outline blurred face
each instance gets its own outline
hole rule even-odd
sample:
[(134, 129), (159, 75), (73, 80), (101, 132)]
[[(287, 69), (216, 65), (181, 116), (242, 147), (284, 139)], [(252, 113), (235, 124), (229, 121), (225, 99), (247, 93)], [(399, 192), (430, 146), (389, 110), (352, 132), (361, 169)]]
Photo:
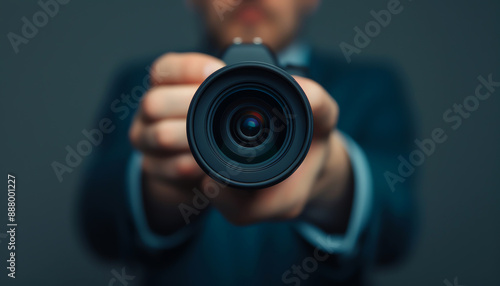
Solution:
[(294, 38), (299, 30), (304, 18), (313, 11), (320, 0), (191, 0), (191, 3), (200, 14), (203, 20), (207, 32), (212, 40), (220, 47), (224, 47), (231, 44), (234, 38), (238, 37), (242, 38), (243, 42), (251, 42), (256, 37), (262, 38), (263, 42), (276, 51), (280, 50), (290, 43)]

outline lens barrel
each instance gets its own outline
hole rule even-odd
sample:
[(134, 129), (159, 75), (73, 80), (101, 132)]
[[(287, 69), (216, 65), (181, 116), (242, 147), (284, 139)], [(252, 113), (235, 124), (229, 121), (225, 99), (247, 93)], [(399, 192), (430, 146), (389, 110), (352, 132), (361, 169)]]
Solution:
[(195, 94), (189, 108), (187, 120), (187, 137), (192, 154), (202, 169), (211, 177), (221, 183), (236, 188), (251, 189), (269, 187), (282, 181), (291, 175), (299, 166), (307, 154), (311, 143), (313, 131), (312, 113), (306, 96), (296, 81), (283, 69), (268, 63), (247, 61), (226, 66), (215, 72), (202, 83)]

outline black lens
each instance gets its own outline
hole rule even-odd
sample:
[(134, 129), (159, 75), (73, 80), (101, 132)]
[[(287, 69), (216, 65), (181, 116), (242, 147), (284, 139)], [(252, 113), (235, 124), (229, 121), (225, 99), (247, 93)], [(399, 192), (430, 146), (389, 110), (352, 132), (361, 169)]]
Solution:
[(267, 64), (255, 62), (226, 66), (210, 76), (197, 90), (189, 109), (187, 123), (188, 140), (194, 157), (205, 172), (215, 179), (234, 187), (243, 188), (261, 188), (275, 184), (285, 179), (299, 166), (307, 153), (312, 137), (312, 116), (306, 96), (293, 78), (277, 67)]

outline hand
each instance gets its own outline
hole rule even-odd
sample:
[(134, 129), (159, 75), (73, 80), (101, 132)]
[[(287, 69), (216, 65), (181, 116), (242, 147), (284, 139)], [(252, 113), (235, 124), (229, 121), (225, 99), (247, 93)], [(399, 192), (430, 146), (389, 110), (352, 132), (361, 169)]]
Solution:
[(158, 59), (151, 70), (152, 87), (145, 96), (133, 122), (130, 132), (130, 139), (133, 145), (144, 154), (143, 167), (143, 189), (146, 213), (150, 226), (156, 231), (162, 233), (170, 233), (184, 225), (184, 220), (178, 208), (180, 203), (191, 205), (194, 187), (208, 192), (216, 183), (220, 188), (218, 195), (210, 200), (228, 220), (236, 224), (248, 224), (268, 220), (293, 218), (301, 214), (306, 205), (311, 205), (315, 209), (331, 209), (335, 204), (342, 206), (343, 198), (349, 193), (351, 172), (348, 158), (338, 132), (334, 131), (338, 115), (338, 106), (331, 96), (317, 83), (305, 78), (295, 77), (306, 93), (312, 108), (314, 120), (314, 135), (310, 150), (301, 166), (287, 180), (269, 188), (258, 190), (236, 190), (222, 186), (203, 173), (190, 153), (185, 131), (186, 119), (189, 104), (200, 83), (210, 74), (224, 65), (220, 60), (206, 55), (191, 53), (185, 54), (168, 54)]
[(218, 69), (224, 66), (223, 62), (211, 56), (194, 53), (177, 54), (169, 53), (156, 60), (151, 70), (151, 88), (144, 96), (140, 106), (133, 121), (129, 134), (131, 142), (143, 155), (142, 173), (143, 181), (143, 194), (146, 213), (151, 228), (160, 233), (170, 233), (184, 225), (184, 220), (178, 208), (179, 203), (191, 204), (194, 188), (199, 186), (204, 175), (191, 154), (189, 148), (186, 133), (186, 118), (189, 105), (194, 93), (205, 78)]
[[(242, 225), (268, 220), (277, 220), (294, 218), (301, 214), (307, 205), (309, 210), (305, 217), (328, 231), (335, 231), (345, 226), (350, 208), (351, 175), (350, 162), (339, 133), (335, 131), (339, 111), (336, 102), (319, 84), (307, 78), (295, 77), (307, 96), (312, 109), (314, 121), (314, 134), (310, 150), (302, 164), (289, 178), (278, 184), (268, 188), (257, 190), (237, 190), (219, 185), (219, 194), (211, 200), (216, 208), (231, 222)], [(207, 190), (214, 187), (215, 182), (206, 175), (202, 182), (201, 190)], [(330, 219), (333, 214), (334, 219)]]

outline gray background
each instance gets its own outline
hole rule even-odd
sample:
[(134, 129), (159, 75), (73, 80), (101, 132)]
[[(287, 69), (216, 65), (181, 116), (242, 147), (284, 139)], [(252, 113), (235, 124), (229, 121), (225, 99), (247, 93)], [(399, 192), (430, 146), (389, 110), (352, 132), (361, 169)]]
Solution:
[[(11, 171), (17, 175), (18, 201), (18, 264), (16, 285), (106, 285), (112, 276), (110, 271), (124, 266), (100, 261), (87, 249), (75, 225), (74, 214), (78, 186), (82, 178), (85, 163), (59, 183), (50, 165), (53, 160), (64, 161), (66, 144), (73, 146), (82, 139), (81, 130), (92, 128), (112, 73), (125, 61), (163, 51), (192, 47), (199, 41), (194, 17), (180, 1), (73, 1), (61, 7), (58, 14), (15, 54), (6, 36), (8, 32), (20, 33), (23, 15), (29, 18), (40, 9), (36, 2), (3, 0), (0, 6), (0, 88), (2, 100), (0, 107), (1, 137), (0, 144), (2, 177)], [(500, 90), (489, 99), (481, 103), (477, 111), (456, 131), (448, 132), (449, 137), (419, 169), (422, 174), (418, 190), (421, 216), (421, 229), (416, 246), (407, 260), (397, 266), (376, 271), (377, 285), (444, 285), (443, 280), (458, 277), (459, 285), (497, 285), (500, 266), (500, 215), (499, 150)], [(450, 129), (441, 118), (444, 111), (473, 93), (477, 83), (477, 76), (492, 74), (494, 79), (500, 80), (500, 6), (498, 1), (402, 1), (404, 11), (393, 17), (392, 21), (355, 60), (360, 62), (364, 58), (382, 57), (400, 65), (406, 73), (422, 126), (421, 138), (428, 137), (432, 129), (439, 127)], [(366, 1), (325, 1), (306, 31), (314, 43), (339, 54), (339, 43), (344, 41), (352, 43), (354, 26), (362, 26), (371, 19), (369, 11), (385, 8), (388, 0)], [(0, 282), (5, 279), (6, 239), (0, 239)], [(0, 231), (5, 233), (6, 203), (7, 194), (3, 193), (0, 200)]]

